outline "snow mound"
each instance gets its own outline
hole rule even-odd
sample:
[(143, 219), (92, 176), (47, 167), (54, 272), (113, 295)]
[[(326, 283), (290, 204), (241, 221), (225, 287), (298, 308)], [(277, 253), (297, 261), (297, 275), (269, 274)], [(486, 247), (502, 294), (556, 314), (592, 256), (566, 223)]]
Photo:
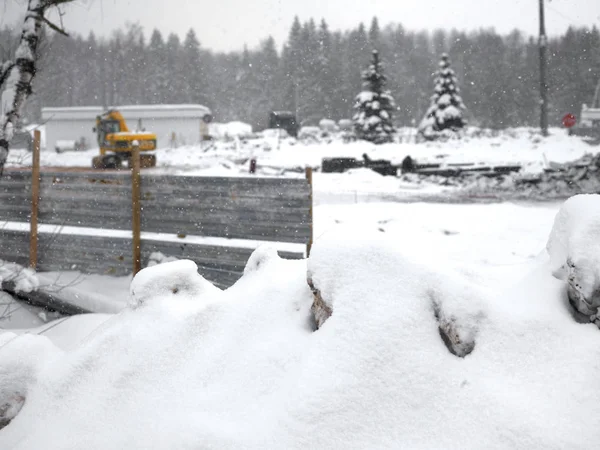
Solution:
[(252, 126), (249, 124), (237, 121), (226, 123), (212, 123), (209, 128), (211, 135), (220, 138), (241, 138), (248, 137), (252, 135)]
[(305, 126), (301, 127), (298, 133), (298, 139), (304, 140), (309, 139), (314, 139), (316, 143), (317, 142), (322, 133), (322, 129), (316, 126)]
[(257, 248), (252, 254), (248, 260), (244, 269), (244, 276), (257, 271), (262, 268), (266, 265), (277, 261), (281, 259), (278, 254), (276, 248), (266, 245), (264, 245)]
[(569, 297), (578, 311), (586, 315), (596, 314), (600, 303), (600, 252), (600, 195), (594, 194), (572, 196), (566, 201), (558, 212), (546, 247), (550, 256), (551, 266), (554, 276), (569, 283), (570, 288)]
[[(508, 292), (497, 295), (482, 292), (451, 271), (426, 242), (407, 244), (414, 236), (385, 240), (386, 234), (340, 230), (317, 239), (308, 262), (277, 259), (271, 250), (261, 249), (250, 258), (249, 271), (213, 303), (153, 301), (154, 307), (125, 311), (107, 322), (81, 345), (49, 363), (27, 386), (27, 400), (18, 416), (0, 434), (0, 448), (34, 449), (85, 448), (287, 448), (525, 448), (529, 449), (590, 448), (600, 435), (594, 423), (583, 419), (600, 416), (600, 334), (595, 326), (574, 323), (564, 302), (562, 284), (550, 275), (547, 266), (541, 266)], [(474, 336), (475, 348), (464, 359), (450, 353), (440, 337), (440, 324), (445, 318), (458, 324), (458, 334), (466, 340)], [(193, 266), (182, 261), (151, 267), (138, 282), (148, 290), (153, 277), (194, 279)], [(307, 284), (307, 274), (319, 287), (334, 311), (320, 329), (313, 331), (310, 308), (314, 298)], [(0, 348), (0, 366), (10, 361)]]
[(131, 306), (135, 307), (156, 301), (172, 301), (178, 298), (195, 300), (199, 298), (203, 299), (221, 291), (197, 272), (197, 266), (192, 260), (178, 260), (148, 267), (140, 271), (133, 279), (130, 286)]
[(9, 423), (19, 412), (28, 394), (29, 387), (35, 383), (40, 372), (46, 363), (60, 352), (47, 337), (27, 334), (21, 335), (10, 332), (0, 332), (0, 430)]
[[(424, 324), (437, 325), (444, 340), (454, 355), (464, 356), (472, 351), (475, 346), (475, 336), (484, 317), (483, 293), (456, 274), (428, 269), (425, 261), (416, 254), (409, 254), (397, 239), (391, 247), (390, 239), (381, 233), (373, 234), (366, 246), (364, 240), (356, 240), (357, 231), (350, 228), (343, 231), (337, 230), (313, 250), (308, 267), (308, 277), (311, 287), (319, 292), (320, 299), (332, 313), (332, 317), (339, 315), (355, 315), (361, 318), (360, 327), (375, 329), (383, 324), (396, 321), (403, 324), (404, 333), (395, 333), (402, 344), (438, 348), (442, 343), (440, 336)], [(371, 294), (373, 286), (377, 286), (378, 295)], [(402, 317), (394, 317), (393, 312), (399, 313)], [(389, 305), (398, 305), (392, 309)]]
[[(579, 254), (581, 258), (600, 258), (598, 250), (600, 243), (600, 195), (594, 194), (575, 195), (565, 201), (556, 216), (554, 224), (546, 247), (551, 259), (551, 265), (554, 270), (559, 270), (565, 265), (566, 261), (574, 252)], [(600, 264), (595, 265), (600, 268)]]

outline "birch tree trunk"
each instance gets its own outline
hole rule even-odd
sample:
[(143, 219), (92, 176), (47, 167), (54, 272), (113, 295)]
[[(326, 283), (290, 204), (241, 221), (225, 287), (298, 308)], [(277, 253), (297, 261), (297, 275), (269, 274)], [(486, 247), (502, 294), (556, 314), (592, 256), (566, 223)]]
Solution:
[(45, 24), (59, 33), (66, 34), (63, 30), (46, 19), (45, 15), (50, 8), (71, 2), (72, 0), (29, 0), (26, 14), (23, 25), (19, 44), (15, 54), (15, 61), (6, 61), (0, 64), (0, 88), (5, 85), (0, 98), (1, 103), (0, 130), (0, 177), (7, 159), (11, 140), (25, 101), (32, 92), (32, 82), (36, 72), (37, 52), (43, 26)]

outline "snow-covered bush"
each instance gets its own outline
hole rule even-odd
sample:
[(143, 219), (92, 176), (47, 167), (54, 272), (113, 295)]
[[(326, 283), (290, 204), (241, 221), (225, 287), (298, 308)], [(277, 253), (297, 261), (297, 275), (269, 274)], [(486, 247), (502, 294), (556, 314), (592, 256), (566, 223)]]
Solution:
[(440, 68), (437, 72), (435, 82), (434, 94), (431, 98), (431, 105), (427, 111), (424, 118), (419, 126), (419, 134), (426, 139), (430, 140), (438, 138), (451, 138), (456, 135), (456, 132), (464, 127), (466, 123), (463, 119), (463, 111), (465, 107), (459, 93), (458, 83), (454, 72), (450, 67), (450, 61), (447, 54), (443, 54), (439, 64)]
[(323, 132), (332, 133), (338, 131), (338, 127), (334, 120), (328, 119), (321, 119), (319, 123), (319, 127)]
[(394, 128), (392, 121), (392, 112), (395, 106), (394, 101), (389, 91), (385, 90), (386, 77), (383, 73), (383, 68), (377, 51), (373, 51), (371, 64), (367, 70), (363, 72), (362, 77), (364, 90), (356, 96), (354, 108), (356, 112), (353, 118), (355, 132), (358, 138), (362, 139), (378, 144), (390, 142), (393, 140)]
[(340, 119), (337, 124), (341, 132), (342, 131), (353, 131), (353, 127), (354, 127), (353, 121), (350, 119)]

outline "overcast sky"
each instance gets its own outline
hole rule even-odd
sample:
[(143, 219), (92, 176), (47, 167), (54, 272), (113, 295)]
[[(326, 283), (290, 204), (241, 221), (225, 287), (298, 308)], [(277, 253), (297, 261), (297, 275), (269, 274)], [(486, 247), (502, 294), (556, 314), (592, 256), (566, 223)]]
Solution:
[[(128, 22), (139, 22), (148, 34), (155, 28), (166, 34), (174, 32), (183, 37), (189, 28), (194, 27), (203, 46), (216, 50), (239, 50), (246, 44), (252, 48), (271, 33), (280, 45), (286, 37), (294, 16), (298, 15), (301, 20), (325, 18), (331, 29), (350, 29), (362, 21), (368, 24), (373, 16), (377, 16), (382, 27), (391, 22), (401, 23), (408, 29), (425, 29), (446, 28), (470, 29), (493, 27), (501, 34), (517, 28), (531, 35), (538, 32), (538, 0), (77, 0), (73, 5), (66, 7), (64, 22), (68, 30), (85, 35), (92, 31), (98, 35), (106, 35)], [(570, 25), (600, 25), (600, 0), (546, 0), (546, 22), (549, 35), (562, 33)], [(26, 8), (27, 0), (0, 0), (0, 26), (13, 25)]]

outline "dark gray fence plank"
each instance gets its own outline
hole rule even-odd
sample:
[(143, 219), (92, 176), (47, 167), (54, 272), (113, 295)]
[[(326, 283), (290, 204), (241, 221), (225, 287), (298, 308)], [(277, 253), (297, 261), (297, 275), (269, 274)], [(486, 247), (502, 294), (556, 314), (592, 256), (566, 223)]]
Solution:
[(301, 179), (202, 177), (176, 177), (151, 176), (142, 178), (142, 229), (146, 231), (219, 237), (277, 241), (297, 243), (306, 243), (310, 234), (309, 199), (309, 188), (306, 180)]
[(0, 229), (0, 259), (16, 263), (22, 265), (29, 265), (29, 232), (20, 232)]
[[(293, 179), (241, 177), (191, 177), (143, 175), (142, 180), (142, 230), (151, 232), (276, 241), (298, 243), (306, 243), (310, 234), (309, 199), (309, 187), (305, 179)], [(129, 173), (91, 173), (43, 172), (42, 176), (39, 223), (113, 229), (131, 229), (131, 190)], [(29, 172), (15, 172), (0, 179), (0, 220), (27, 221), (29, 216), (30, 178)]]

